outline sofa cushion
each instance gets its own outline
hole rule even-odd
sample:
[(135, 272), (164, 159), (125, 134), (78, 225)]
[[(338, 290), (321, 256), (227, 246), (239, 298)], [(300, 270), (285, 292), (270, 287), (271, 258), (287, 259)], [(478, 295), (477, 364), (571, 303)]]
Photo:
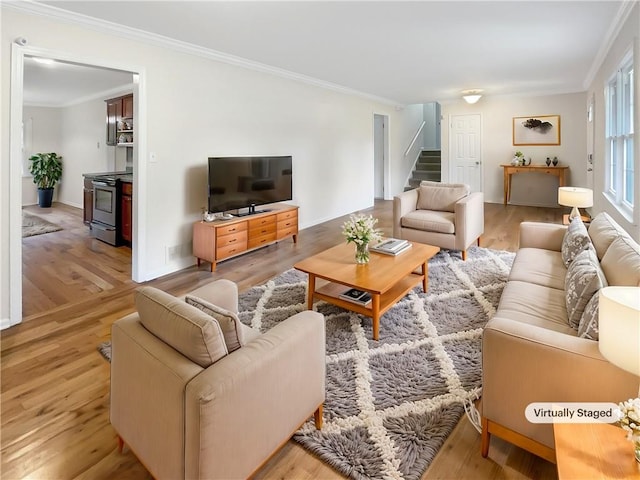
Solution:
[(562, 257), (565, 267), (568, 267), (575, 257), (592, 244), (586, 228), (581, 218), (578, 216), (572, 220), (564, 236), (561, 249)]
[(401, 221), (401, 225), (406, 228), (411, 228), (419, 230), (449, 234), (455, 234), (455, 215), (449, 212), (422, 210), (415, 210), (402, 217)]
[(560, 252), (537, 248), (520, 248), (518, 251), (509, 275), (509, 280), (528, 282), (557, 289), (564, 291), (565, 276), (567, 271), (562, 261)]
[(462, 198), (470, 194), (470, 186), (463, 184), (445, 184), (434, 182), (422, 182), (418, 188), (418, 194), (417, 209), (424, 210), (429, 210), (455, 212), (455, 203)]
[(565, 283), (567, 318), (570, 326), (578, 330), (581, 318), (588, 303), (593, 295), (597, 293), (599, 289), (607, 285), (606, 278), (600, 267), (595, 250), (596, 249), (590, 248), (578, 254), (568, 267)]
[(140, 287), (135, 294), (135, 302), (142, 325), (154, 335), (192, 361), (204, 368), (206, 368), (228, 354), (221, 328), (216, 320), (198, 309), (162, 291), (152, 287)]
[(593, 340), (599, 340), (599, 325), (598, 321), (599, 303), (599, 293), (595, 293), (587, 304), (581, 317), (578, 329), (578, 336), (582, 338), (587, 338)]
[(601, 266), (607, 279), (608, 285), (623, 286), (640, 286), (640, 246), (629, 236), (625, 235), (621, 235), (611, 243), (601, 261)]
[(238, 349), (245, 344), (244, 335), (244, 330), (239, 326), (242, 324), (235, 313), (215, 305), (198, 297), (188, 294), (185, 298), (185, 302), (197, 308), (208, 315), (216, 319), (222, 331), (228, 352), (230, 353)]
[(614, 240), (621, 236), (628, 236), (628, 233), (621, 227), (605, 212), (601, 212), (593, 218), (588, 229), (588, 232), (597, 254), (598, 259), (601, 260), (609, 247)]
[(521, 281), (509, 281), (505, 287), (501, 296), (496, 317), (499, 317), (536, 326), (561, 333), (577, 336), (577, 332), (568, 325), (567, 320), (565, 296), (565, 291)]

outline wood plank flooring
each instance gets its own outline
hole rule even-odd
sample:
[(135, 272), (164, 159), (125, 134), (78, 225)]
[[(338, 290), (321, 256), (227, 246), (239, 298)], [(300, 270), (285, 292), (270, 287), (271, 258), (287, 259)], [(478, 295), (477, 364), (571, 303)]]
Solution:
[[(79, 209), (55, 203), (52, 209), (26, 208), (31, 212), (63, 227), (62, 231), (23, 239), (23, 323), (0, 333), (1, 363), (1, 411), (0, 450), (2, 479), (145, 479), (152, 478), (131, 452), (117, 453), (115, 434), (109, 423), (109, 367), (96, 350), (97, 345), (110, 337), (110, 327), (115, 320), (134, 310), (132, 292), (138, 285), (131, 281), (131, 251), (124, 247), (115, 248), (90, 238)], [(340, 232), (344, 217), (300, 231), (297, 245), (289, 240), (219, 264), (215, 273), (210, 273), (208, 264), (192, 267), (148, 283), (174, 294), (180, 294), (218, 278), (226, 278), (237, 282), (241, 292), (288, 269), (297, 261), (343, 241)], [(464, 416), (422, 478), (509, 478), (556, 478), (555, 466), (496, 438), (492, 442), (488, 460), (480, 456), (480, 437)], [(561, 222), (562, 210), (485, 204), (485, 232), (481, 245), (490, 248), (516, 251), (518, 242), (518, 224), (524, 220)], [(343, 477), (290, 440), (257, 474), (256, 479), (338, 479)], [(366, 210), (380, 220), (379, 226), (390, 236), (392, 212), (391, 201), (377, 201), (375, 207)]]

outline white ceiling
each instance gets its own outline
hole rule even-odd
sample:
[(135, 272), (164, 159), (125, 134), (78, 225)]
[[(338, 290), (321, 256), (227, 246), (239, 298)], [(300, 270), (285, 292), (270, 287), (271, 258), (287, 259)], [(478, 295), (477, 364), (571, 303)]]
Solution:
[(464, 89), (484, 89), (486, 95), (522, 95), (582, 92), (596, 60), (624, 1), (573, 1), (259, 1), (53, 1), (41, 3), (178, 40), (345, 87), (403, 104), (456, 100)]
[(49, 65), (40, 64), (30, 57), (25, 57), (24, 66), (24, 90), (23, 104), (28, 105), (55, 107), (66, 106), (97, 98), (106, 98), (111, 95), (131, 89), (133, 81), (133, 73), (62, 62), (55, 62)]

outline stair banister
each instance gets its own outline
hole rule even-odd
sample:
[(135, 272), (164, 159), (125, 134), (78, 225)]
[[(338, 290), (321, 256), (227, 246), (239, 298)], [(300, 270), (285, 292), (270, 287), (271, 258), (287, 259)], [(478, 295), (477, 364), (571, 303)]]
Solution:
[(424, 127), (426, 123), (424, 120), (417, 131), (408, 147), (404, 153), (405, 158), (409, 153)]

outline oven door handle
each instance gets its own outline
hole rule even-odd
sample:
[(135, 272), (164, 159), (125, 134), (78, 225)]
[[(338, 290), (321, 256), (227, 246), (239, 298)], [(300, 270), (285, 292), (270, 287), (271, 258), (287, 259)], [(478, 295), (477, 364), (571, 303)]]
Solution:
[(92, 185), (97, 186), (103, 186), (105, 187), (114, 186), (106, 182), (96, 181), (92, 181)]

